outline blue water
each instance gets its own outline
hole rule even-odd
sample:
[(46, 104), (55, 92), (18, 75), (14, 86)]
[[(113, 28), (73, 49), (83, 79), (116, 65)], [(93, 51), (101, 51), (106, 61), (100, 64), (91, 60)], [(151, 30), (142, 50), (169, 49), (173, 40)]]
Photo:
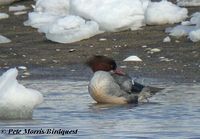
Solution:
[[(53, 139), (70, 137), (68, 138), (83, 138), (87, 139), (91, 138), (100, 139), (120, 139), (118, 138), (144, 139), (196, 139), (200, 138), (200, 85), (196, 84), (168, 84), (161, 87), (166, 87), (166, 89), (152, 97), (149, 103), (134, 105), (99, 105), (94, 102), (89, 95), (87, 89), (88, 81), (48, 80), (26, 80), (20, 82), (27, 87), (36, 89), (43, 93), (45, 99), (44, 103), (34, 110), (33, 120), (5, 121), (0, 121), (0, 131), (4, 130), (21, 129), (23, 132), (25, 129), (40, 130), (54, 129), (71, 130), (77, 130), (78, 128), (77, 134), (67, 134), (63, 135), (59, 134), (51, 134), (47, 135), (43, 134), (35, 135), (36, 134), (22, 135), (5, 135), (0, 132), (0, 138), (18, 139), (25, 138), (40, 138)], [(162, 84), (160, 83), (156, 85)]]

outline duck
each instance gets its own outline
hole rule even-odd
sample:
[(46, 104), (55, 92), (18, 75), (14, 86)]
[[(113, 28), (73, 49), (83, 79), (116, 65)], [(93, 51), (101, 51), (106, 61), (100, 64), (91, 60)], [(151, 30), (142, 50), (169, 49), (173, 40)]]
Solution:
[(132, 78), (126, 73), (117, 67), (116, 61), (109, 57), (100, 55), (96, 55), (91, 57), (86, 61), (86, 64), (93, 72), (94, 73), (90, 81), (88, 86), (88, 90), (90, 95), (97, 103), (106, 104), (125, 104), (132, 103), (137, 104), (140, 102), (144, 102), (149, 101), (148, 99), (158, 92), (164, 89), (162, 88), (158, 88), (144, 85), (132, 80)]

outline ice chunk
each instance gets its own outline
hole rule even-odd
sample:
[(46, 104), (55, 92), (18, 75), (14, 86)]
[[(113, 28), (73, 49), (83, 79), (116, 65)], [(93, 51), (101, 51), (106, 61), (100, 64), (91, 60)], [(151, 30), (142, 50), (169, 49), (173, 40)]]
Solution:
[(153, 52), (160, 52), (161, 50), (157, 48), (154, 48), (149, 51)]
[(20, 15), (27, 14), (27, 11), (21, 11), (17, 12), (14, 12), (14, 15)]
[(182, 6), (200, 6), (200, 0), (177, 0), (177, 5)]
[(198, 29), (196, 30), (192, 31), (189, 33), (189, 37), (191, 41), (196, 42), (200, 41), (200, 29)]
[(37, 0), (36, 5), (34, 11), (36, 12), (43, 13), (47, 13), (53, 15), (61, 16), (65, 16), (68, 15), (69, 11), (70, 0)]
[(49, 40), (61, 43), (70, 43), (78, 41), (89, 38), (97, 34), (102, 33), (103, 32), (99, 31), (99, 27), (97, 23), (93, 21), (86, 21), (83, 19), (77, 16), (67, 16), (58, 20), (54, 23), (48, 27), (42, 28), (40, 28), (40, 31), (42, 31), (46, 33), (46, 36)]
[(188, 10), (185, 8), (181, 8), (170, 2), (166, 1), (162, 1), (160, 2), (153, 2), (149, 4), (145, 13), (145, 18), (146, 24), (151, 25), (171, 24), (177, 23), (182, 21), (187, 18)]
[(123, 30), (131, 28), (133, 29), (137, 29), (144, 25), (143, 21), (144, 19), (144, 10), (143, 3), (139, 0), (111, 0), (107, 1), (107, 0), (102, 1), (98, 0), (72, 0), (70, 5), (71, 7), (72, 13), (73, 13), (82, 17), (96, 21), (100, 26), (101, 29), (107, 31), (116, 31)]
[(23, 66), (19, 66), (18, 69), (25, 70), (27, 70), (27, 67)]
[[(151, 25), (182, 22), (187, 16), (187, 9), (178, 7), (170, 2), (166, 1), (156, 2), (152, 2), (149, 0), (106, 0), (67, 0), (37, 0), (35, 5), (34, 12), (29, 13), (29, 19), (23, 24), (38, 28), (39, 32), (45, 32), (47, 39), (58, 42), (63, 43), (68, 43), (91, 37), (97, 34), (101, 31), (120, 31), (129, 29), (134, 30), (138, 30), (147, 23)], [(71, 16), (78, 16), (85, 22), (75, 22), (75, 18), (71, 19), (68, 18)]]
[(124, 61), (126, 62), (131, 61), (141, 61), (143, 60), (138, 57), (138, 56), (132, 55), (134, 56), (130, 56), (123, 60)]
[(7, 43), (11, 42), (11, 40), (1, 35), (0, 36), (0, 44), (3, 43)]
[(23, 85), (19, 84), (16, 78), (18, 74), (18, 70), (17, 72), (16, 68), (13, 68), (4, 73), (0, 78), (0, 119), (28, 119), (32, 118), (33, 109), (38, 105), (43, 102), (43, 97), (41, 93), (35, 90), (26, 88)]
[(197, 13), (192, 14), (192, 16), (190, 20), (190, 23), (197, 26), (199, 29), (200, 27), (200, 12), (195, 12)]
[(28, 9), (26, 6), (22, 5), (18, 5), (16, 6), (11, 6), (9, 7), (9, 11), (12, 12), (22, 11)]
[(168, 33), (170, 33), (170, 35), (178, 37), (184, 36), (188, 36), (189, 39), (194, 42), (200, 41), (200, 32), (199, 34), (200, 26), (200, 12), (197, 12), (193, 14), (190, 20), (191, 21), (184, 21), (186, 22), (181, 24), (183, 25), (177, 25), (176, 27), (172, 28), (167, 28), (166, 31)]
[(105, 38), (100, 38), (99, 41), (107, 41), (107, 39)]
[(0, 19), (4, 19), (9, 18), (9, 15), (5, 13), (0, 13)]
[(176, 27), (172, 28), (168, 28), (166, 29), (166, 33), (170, 33), (171, 36), (174, 36), (179, 38), (179, 37), (183, 36), (187, 36), (188, 35), (190, 31), (194, 30), (196, 28), (193, 26), (189, 26), (177, 25)]
[(164, 38), (163, 41), (164, 42), (171, 42), (171, 38), (168, 36)]
[(55, 21), (60, 18), (60, 17), (46, 13), (44, 13), (32, 12), (28, 14), (29, 19), (26, 21), (24, 23), (25, 26), (31, 26), (35, 28), (40, 28), (42, 26), (46, 26), (51, 23)]

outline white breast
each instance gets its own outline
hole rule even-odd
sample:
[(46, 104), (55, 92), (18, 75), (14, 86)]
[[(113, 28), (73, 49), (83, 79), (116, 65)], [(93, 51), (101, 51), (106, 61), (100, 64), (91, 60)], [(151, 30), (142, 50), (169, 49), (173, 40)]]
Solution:
[(109, 72), (101, 71), (96, 71), (89, 84), (89, 92), (92, 98), (99, 103), (109, 103), (122, 104), (127, 103), (126, 99), (123, 97), (117, 97), (120, 96), (122, 90), (120, 88), (118, 84), (116, 84), (113, 78), (110, 74)]

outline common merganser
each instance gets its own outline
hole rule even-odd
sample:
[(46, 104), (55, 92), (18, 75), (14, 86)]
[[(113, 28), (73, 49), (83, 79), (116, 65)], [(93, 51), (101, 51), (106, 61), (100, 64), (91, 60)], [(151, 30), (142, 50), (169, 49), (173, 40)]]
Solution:
[(147, 100), (157, 92), (163, 89), (147, 86), (145, 86), (132, 80), (132, 78), (127, 74), (117, 68), (117, 65), (115, 61), (111, 58), (104, 56), (94, 56), (89, 59), (86, 63), (92, 70), (94, 74), (89, 84), (88, 89), (91, 96), (97, 103), (109, 103), (118, 104), (135, 103), (142, 102), (145, 100)]

